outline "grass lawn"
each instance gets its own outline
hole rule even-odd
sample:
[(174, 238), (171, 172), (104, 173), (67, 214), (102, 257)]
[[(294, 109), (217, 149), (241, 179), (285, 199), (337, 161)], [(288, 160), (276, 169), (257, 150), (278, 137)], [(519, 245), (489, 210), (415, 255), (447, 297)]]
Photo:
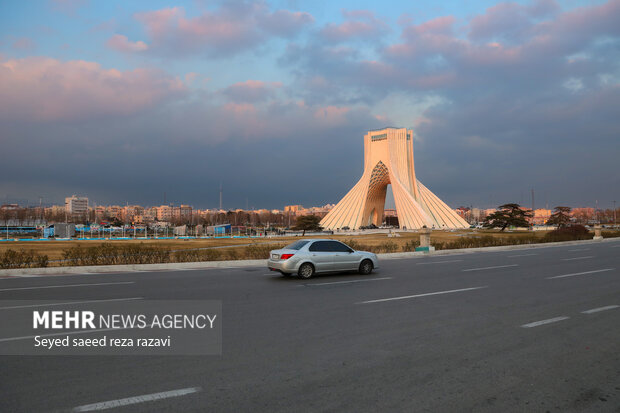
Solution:
[[(286, 244), (301, 237), (269, 237), (265, 238), (243, 238), (239, 239), (231, 238), (188, 240), (179, 239), (153, 240), (121, 240), (103, 241), (99, 240), (87, 241), (26, 241), (0, 242), (0, 255), (9, 249), (16, 251), (26, 251), (31, 250), (40, 255), (48, 255), (50, 261), (62, 259), (65, 250), (79, 245), (83, 247), (96, 246), (106, 243), (117, 245), (143, 244), (173, 251), (216, 247), (243, 246), (254, 244), (273, 244), (275, 248), (282, 244)], [(414, 241), (419, 243), (419, 234), (415, 232), (397, 232), (398, 236), (390, 237), (384, 233), (378, 233), (359, 235), (344, 235), (336, 234), (332, 236), (308, 236), (304, 238), (328, 238), (337, 239), (344, 242), (351, 240), (365, 246), (378, 246), (389, 242), (396, 243), (399, 252), (405, 244)], [(473, 230), (469, 229), (456, 231), (432, 231), (431, 242), (449, 242), (464, 237), (473, 237), (488, 236), (506, 238), (532, 237), (532, 235), (542, 238), (547, 231), (526, 231), (504, 232), (485, 230)]]

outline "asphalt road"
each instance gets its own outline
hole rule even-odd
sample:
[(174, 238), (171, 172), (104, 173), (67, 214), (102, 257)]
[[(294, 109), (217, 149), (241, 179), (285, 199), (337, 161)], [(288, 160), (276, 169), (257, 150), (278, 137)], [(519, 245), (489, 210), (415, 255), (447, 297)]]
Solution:
[[(355, 274), (323, 275), (307, 281), (282, 277), (263, 268), (218, 269), (0, 279), (0, 300), (26, 299), (71, 301), (132, 298), (155, 299), (210, 299), (223, 301), (223, 350), (221, 356), (0, 356), (0, 412), (66, 411), (125, 404), (113, 411), (217, 411), (234, 412), (257, 411), (282, 412), (298, 411), (355, 412), (370, 411), (455, 412), (620, 412), (620, 240), (612, 242), (382, 261), (381, 269), (366, 277)], [(10, 310), (0, 310), (0, 317), (10, 317)], [(0, 339), (7, 339), (6, 332), (0, 332)]]

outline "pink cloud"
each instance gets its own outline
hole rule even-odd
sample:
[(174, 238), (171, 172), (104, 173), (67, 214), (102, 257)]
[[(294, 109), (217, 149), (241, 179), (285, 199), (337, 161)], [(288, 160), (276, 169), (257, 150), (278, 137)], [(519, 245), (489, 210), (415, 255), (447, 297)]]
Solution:
[(387, 30), (387, 25), (383, 22), (375, 17), (374, 13), (366, 10), (345, 11), (342, 12), (346, 20), (339, 24), (328, 24), (323, 27), (320, 32), (323, 37), (333, 42), (345, 41), (356, 38), (367, 38), (380, 35)]
[(130, 42), (126, 36), (118, 34), (114, 34), (106, 43), (106, 46), (114, 50), (122, 52), (140, 52), (148, 50), (148, 45), (142, 41)]
[(196, 17), (186, 17), (185, 10), (181, 7), (177, 7), (139, 13), (134, 17), (143, 24), (150, 39), (150, 46), (156, 52), (178, 55), (189, 54), (205, 51), (212, 55), (230, 55), (257, 45), (271, 35), (288, 37), (296, 33), (306, 25), (315, 21), (309, 13), (280, 10), (271, 13), (264, 4), (223, 3), (221, 7), (213, 11), (207, 11)]
[(128, 115), (184, 93), (185, 89), (182, 81), (158, 71), (146, 69), (138, 69), (123, 72), (115, 69), (104, 69), (98, 63), (85, 61), (60, 61), (52, 58), (32, 57), (31, 58), (7, 60), (0, 62), (0, 116), (10, 119), (15, 118), (35, 120), (74, 120), (112, 115)]

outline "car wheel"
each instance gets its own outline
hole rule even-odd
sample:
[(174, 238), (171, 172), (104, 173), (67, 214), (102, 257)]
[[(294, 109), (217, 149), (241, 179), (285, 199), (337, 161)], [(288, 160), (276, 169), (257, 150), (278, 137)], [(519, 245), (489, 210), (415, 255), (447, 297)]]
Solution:
[(314, 270), (315, 272), (313, 265), (309, 263), (305, 263), (300, 266), (300, 267), (298, 271), (298, 275), (302, 278), (304, 279), (308, 279), (312, 277), (314, 274)]
[(373, 269), (373, 265), (371, 261), (367, 259), (364, 259), (360, 264), (358, 272), (363, 275), (367, 275), (371, 273)]

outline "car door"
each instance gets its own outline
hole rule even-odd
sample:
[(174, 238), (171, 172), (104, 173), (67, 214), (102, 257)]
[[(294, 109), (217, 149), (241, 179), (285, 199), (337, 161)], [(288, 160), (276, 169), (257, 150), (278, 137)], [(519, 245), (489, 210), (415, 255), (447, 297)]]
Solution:
[(331, 244), (330, 247), (334, 252), (334, 266), (335, 270), (342, 271), (357, 270), (359, 265), (359, 258), (357, 254), (349, 247), (342, 243), (337, 241), (330, 241)]
[(330, 248), (329, 241), (316, 241), (311, 245), (309, 246), (308, 250), (311, 256), (311, 259), (315, 267), (316, 272), (334, 271), (334, 252)]

